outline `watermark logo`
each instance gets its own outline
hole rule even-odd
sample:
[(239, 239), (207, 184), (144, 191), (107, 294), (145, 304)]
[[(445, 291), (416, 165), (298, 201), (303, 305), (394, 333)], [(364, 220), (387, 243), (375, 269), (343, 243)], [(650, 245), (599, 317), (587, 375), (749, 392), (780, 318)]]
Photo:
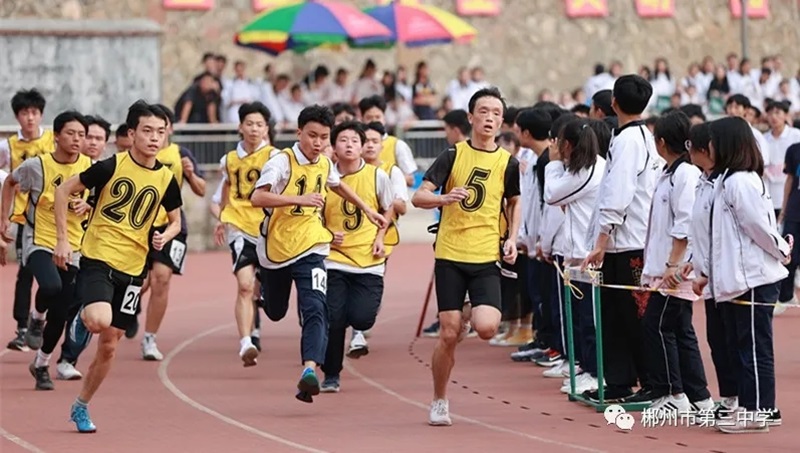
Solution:
[(614, 425), (619, 429), (629, 431), (631, 431), (636, 422), (633, 415), (627, 413), (623, 407), (619, 405), (609, 405), (604, 412), (604, 417), (607, 422), (607, 425)]

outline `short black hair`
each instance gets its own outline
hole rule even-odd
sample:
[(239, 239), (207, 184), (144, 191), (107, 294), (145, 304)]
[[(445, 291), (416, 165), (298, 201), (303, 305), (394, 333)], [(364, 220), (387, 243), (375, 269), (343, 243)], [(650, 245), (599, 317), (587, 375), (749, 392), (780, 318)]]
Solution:
[(532, 108), (542, 110), (548, 113), (553, 121), (559, 117), (567, 111), (558, 105), (553, 102), (549, 101), (538, 101)]
[(560, 135), (561, 131), (569, 122), (580, 118), (573, 113), (569, 112), (560, 116), (553, 121), (549, 134), (552, 139), (557, 139)]
[(155, 104), (150, 104), (143, 100), (138, 100), (129, 107), (126, 119), (126, 124), (130, 129), (135, 130), (138, 126), (141, 118), (154, 117), (161, 119), (165, 122), (165, 128), (168, 121), (166, 113), (159, 107)]
[(518, 150), (521, 146), (518, 136), (512, 132), (503, 132), (497, 137), (497, 141), (501, 141), (513, 143)]
[(598, 142), (599, 151), (598, 152), (601, 157), (605, 158), (609, 149), (612, 133), (612, 129), (606, 120), (589, 119), (588, 125), (594, 132)]
[(689, 150), (687, 145), (689, 142), (689, 136), (691, 124), (688, 116), (679, 109), (667, 115), (664, 115), (659, 118), (655, 125), (653, 134), (656, 141), (663, 139), (667, 147), (673, 154), (682, 155), (686, 154)]
[(706, 117), (701, 106), (696, 104), (687, 104), (680, 107), (679, 110), (686, 114), (686, 116), (690, 119), (695, 117), (699, 118), (704, 122), (706, 121)]
[(54, 119), (53, 124), (53, 130), (57, 135), (61, 132), (67, 123), (75, 121), (79, 122), (84, 128), (84, 132), (88, 132), (88, 128), (89, 124), (85, 116), (79, 112), (74, 110), (70, 110), (63, 112), (59, 113)]
[(549, 136), (553, 121), (549, 113), (545, 109), (527, 108), (522, 110), (518, 115), (515, 121), (522, 132), (527, 131), (536, 140), (546, 140)]
[(299, 129), (303, 129), (308, 123), (314, 122), (327, 127), (332, 128), (335, 121), (335, 118), (332, 111), (329, 107), (322, 105), (316, 104), (304, 108), (300, 113), (297, 121)]
[(630, 115), (638, 115), (644, 112), (649, 102), (653, 92), (652, 84), (640, 76), (633, 74), (629, 74), (620, 77), (616, 80), (613, 90), (613, 96), (620, 110), (624, 113)]
[(469, 101), (468, 106), (468, 112), (474, 114), (474, 110), (478, 100), (484, 97), (492, 97), (497, 99), (501, 102), (503, 109), (503, 115), (505, 115), (507, 108), (506, 102), (502, 95), (500, 91), (497, 87), (487, 87), (479, 90), (473, 94)]
[(745, 171), (756, 172), (759, 176), (763, 176), (764, 170), (764, 162), (750, 125), (747, 121), (739, 117), (724, 117), (710, 123), (711, 140), (714, 150), (714, 163), (715, 171), (721, 172), (727, 170), (731, 173), (738, 171)]
[(375, 95), (367, 97), (360, 100), (358, 104), (359, 109), (362, 116), (369, 110), (373, 108), (377, 108), (383, 112), (385, 112), (387, 107), (386, 101), (384, 97), (379, 95)]
[(732, 104), (736, 104), (748, 108), (752, 107), (750, 99), (746, 96), (742, 94), (732, 94), (727, 100), (725, 106), (729, 106)]
[(255, 102), (242, 104), (239, 109), (238, 112), (240, 123), (243, 123), (246, 117), (251, 114), (257, 113), (262, 115), (264, 120), (267, 125), (271, 118), (271, 114), (269, 110), (263, 103), (257, 101)]
[(157, 106), (163, 110), (167, 117), (169, 126), (174, 124), (176, 119), (175, 116), (174, 112), (170, 108), (163, 104), (156, 104)]
[(338, 102), (331, 105), (331, 108), (335, 116), (337, 116), (344, 112), (348, 113), (349, 115), (356, 116), (356, 111), (351, 104), (342, 102)]
[(366, 141), (366, 136), (363, 124), (359, 122), (355, 121), (345, 121), (335, 126), (334, 126), (331, 132), (330, 139), (331, 145), (335, 147), (335, 144), (339, 135), (343, 132), (347, 130), (352, 130), (358, 134), (362, 147)]
[(11, 104), (12, 110), (15, 116), (19, 114), (23, 109), (34, 108), (43, 114), (45, 109), (46, 101), (43, 95), (35, 88), (28, 90), (21, 90), (15, 93), (11, 100)]
[(503, 124), (513, 126), (515, 122), (516, 117), (521, 109), (513, 106), (508, 106), (505, 111), (503, 118)]
[(129, 128), (128, 128), (127, 124), (123, 123), (118, 125), (116, 130), (115, 132), (115, 136), (116, 138), (123, 137), (127, 136)]
[(773, 101), (767, 103), (766, 112), (768, 113), (773, 110), (778, 109), (783, 111), (788, 114), (790, 110), (790, 101)]
[(595, 107), (603, 112), (607, 116), (617, 116), (612, 107), (612, 100), (613, 94), (612, 90), (607, 89), (598, 91), (593, 95), (591, 100)]
[(385, 126), (381, 123), (376, 121), (374, 121), (365, 125), (365, 133), (367, 129), (368, 130), (372, 130), (377, 132), (382, 136), (386, 134), (386, 130)]
[(107, 142), (110, 136), (111, 128), (111, 124), (99, 115), (88, 115), (84, 118), (87, 120), (87, 134), (88, 132), (88, 127), (94, 125), (98, 126), (104, 130), (105, 134), (105, 141)]
[(590, 111), (590, 107), (585, 104), (575, 104), (569, 111), (576, 114), (581, 113), (585, 115), (588, 115)]
[[(443, 122), (450, 127), (457, 128), (464, 136), (468, 136), (471, 131), (471, 125), (470, 125), (467, 112), (461, 109), (455, 109), (446, 113), (442, 119)], [(513, 121), (509, 124), (513, 125)]]
[(709, 150), (709, 144), (711, 140), (711, 132), (710, 123), (703, 123), (692, 126), (690, 130), (689, 137), (690, 145), (692, 150)]

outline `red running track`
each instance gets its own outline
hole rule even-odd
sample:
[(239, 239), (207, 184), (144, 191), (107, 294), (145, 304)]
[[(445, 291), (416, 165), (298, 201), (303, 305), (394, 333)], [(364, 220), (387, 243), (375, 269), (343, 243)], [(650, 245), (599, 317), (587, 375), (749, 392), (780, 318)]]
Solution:
[[(791, 347), (800, 334), (796, 327), (800, 311), (790, 310), (775, 321), (779, 403), (785, 423), (768, 434), (724, 435), (711, 428), (669, 427), (645, 428), (638, 424), (629, 433), (607, 425), (602, 415), (576, 403), (571, 403), (559, 392), (560, 380), (543, 378), (539, 367), (509, 361), (510, 348), (491, 347), (476, 339), (468, 339), (459, 347), (450, 395), (454, 427), (427, 427), (427, 410), (431, 395), (429, 360), (434, 341), (429, 339), (412, 340), (433, 261), (430, 245), (405, 245), (398, 248), (392, 258), (387, 277), (384, 305), (370, 341), (371, 355), (347, 363), (340, 394), (320, 395), (311, 406), (294, 400), (294, 387), (299, 376), (299, 327), (293, 309), (283, 322), (262, 324), (262, 342), (265, 348), (256, 367), (244, 369), (238, 357), (238, 342), (233, 315), (234, 282), (227, 253), (194, 254), (188, 258), (187, 275), (173, 280), (170, 308), (158, 340), (166, 359), (160, 363), (141, 361), (139, 341), (123, 340), (112, 372), (90, 406), (99, 431), (92, 435), (78, 435), (67, 418), (81, 382), (56, 381), (56, 391), (38, 393), (26, 368), (34, 353), (0, 351), (0, 452), (24, 452), (201, 452), (250, 453), (257, 449), (270, 452), (480, 452), (532, 448), (548, 451), (702, 451), (706, 452), (795, 451), (797, 442), (792, 433), (800, 412), (800, 394), (794, 384), (800, 371), (800, 352)], [(16, 265), (0, 268), (0, 339), (4, 343), (12, 337), (11, 307)], [(694, 319), (700, 338), (705, 338), (703, 309), (699, 305)], [(716, 386), (706, 344), (701, 342), (713, 394)], [(94, 353), (94, 342), (78, 366), (84, 373)], [(434, 303), (427, 317), (434, 319)]]

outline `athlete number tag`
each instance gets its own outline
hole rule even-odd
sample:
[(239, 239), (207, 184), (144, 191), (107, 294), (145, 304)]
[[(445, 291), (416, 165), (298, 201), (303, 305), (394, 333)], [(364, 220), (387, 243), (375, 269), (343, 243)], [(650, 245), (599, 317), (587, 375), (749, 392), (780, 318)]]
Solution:
[(186, 251), (186, 245), (176, 240), (171, 241), (171, 245), (172, 243), (169, 253), (171, 259), (175, 267), (182, 268), (182, 265)]
[(318, 268), (314, 268), (311, 273), (312, 275), (312, 289), (326, 294), (327, 286), (327, 273), (325, 269)]
[(135, 316), (137, 311), (138, 306), (140, 302), (140, 298), (141, 286), (129, 285), (126, 289), (124, 293), (122, 304), (120, 310), (122, 313)]

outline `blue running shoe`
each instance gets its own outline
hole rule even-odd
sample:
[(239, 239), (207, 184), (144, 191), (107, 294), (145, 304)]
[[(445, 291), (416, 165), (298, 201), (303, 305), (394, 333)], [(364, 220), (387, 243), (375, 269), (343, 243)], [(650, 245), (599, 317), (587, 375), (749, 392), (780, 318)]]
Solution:
[(303, 373), (301, 378), (297, 386), (299, 391), (307, 393), (312, 396), (317, 396), (320, 392), (320, 384), (317, 376), (314, 370), (310, 368), (306, 368)]
[(71, 421), (75, 423), (78, 431), (81, 433), (92, 433), (96, 432), (96, 427), (91, 420), (89, 415), (87, 406), (79, 404), (76, 401), (71, 408)]
[(79, 312), (73, 319), (69, 329), (69, 340), (77, 346), (81, 352), (87, 347), (92, 337), (92, 333), (88, 330), (83, 322)]

